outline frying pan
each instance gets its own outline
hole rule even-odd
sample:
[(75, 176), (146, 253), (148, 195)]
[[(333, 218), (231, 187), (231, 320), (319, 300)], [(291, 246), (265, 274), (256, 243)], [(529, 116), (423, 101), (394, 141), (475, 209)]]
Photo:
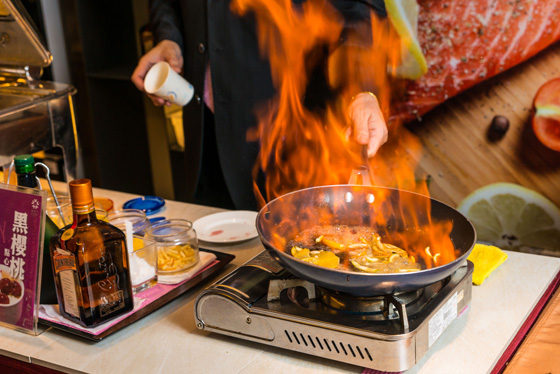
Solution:
[[(464, 263), (476, 241), (476, 232), (471, 223), (460, 213), (446, 204), (422, 195), (401, 190), (381, 187), (358, 185), (332, 185), (299, 190), (274, 199), (262, 208), (257, 217), (257, 230), (262, 243), (272, 256), (294, 275), (323, 287), (357, 296), (372, 296), (411, 291), (432, 284), (450, 275)], [(412, 229), (412, 221), (419, 223), (439, 222), (451, 219), (453, 226), (450, 234), (450, 238), (455, 248), (456, 259), (442, 265), (410, 273), (395, 273), (381, 274), (363, 273), (322, 267), (297, 259), (290, 254), (286, 247), (289, 241), (302, 231), (317, 225), (333, 225), (364, 226), (371, 227), (380, 233), (401, 232)], [(413, 210), (417, 216), (414, 220), (410, 219), (410, 214)], [(375, 217), (384, 216), (384, 222), (380, 223)]]

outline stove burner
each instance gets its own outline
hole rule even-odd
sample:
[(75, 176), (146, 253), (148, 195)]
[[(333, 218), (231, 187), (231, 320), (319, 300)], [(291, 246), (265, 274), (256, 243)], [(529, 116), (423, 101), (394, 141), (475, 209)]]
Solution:
[(428, 286), (411, 291), (385, 295), (378, 295), (366, 297), (353, 295), (315, 285), (307, 281), (295, 278), (297, 279), (274, 279), (270, 280), (267, 298), (270, 308), (275, 301), (292, 311), (289, 313), (299, 313), (294, 308), (335, 316), (345, 316), (366, 321), (388, 321), (397, 320), (402, 333), (408, 333), (410, 329), (409, 317), (421, 312), (449, 281), (450, 277)]
[[(317, 286), (317, 291), (318, 297), (324, 304), (338, 312), (355, 314), (357, 313), (362, 314), (383, 313), (388, 312), (388, 305), (387, 295), (373, 296), (367, 297), (355, 296)], [(423, 293), (423, 289), (419, 289), (413, 291), (401, 293), (397, 293), (392, 295), (404, 305), (409, 305), (419, 300)]]

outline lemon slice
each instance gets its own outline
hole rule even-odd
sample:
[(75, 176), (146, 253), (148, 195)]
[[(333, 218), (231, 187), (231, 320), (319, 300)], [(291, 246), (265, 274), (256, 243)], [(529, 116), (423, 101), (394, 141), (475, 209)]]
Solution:
[(328, 251), (322, 251), (316, 255), (306, 258), (302, 258), (302, 260), (319, 266), (333, 269), (337, 268), (340, 263), (340, 258), (332, 252)]
[(300, 248), (302, 247), (293, 246), (291, 250), (291, 254), (296, 258), (301, 259), (306, 258), (310, 256), (310, 252), (308, 248)]
[(500, 248), (528, 252), (532, 252), (560, 256), (560, 209), (548, 199), (535, 191), (515, 184), (507, 183), (496, 183), (481, 188), (473, 192), (459, 204), (458, 209), (463, 214), (473, 223), (479, 240), (489, 242)]
[(306, 262), (314, 264), (320, 266), (330, 268), (337, 268), (340, 263), (340, 258), (332, 252), (328, 251), (316, 251), (312, 252), (307, 248), (292, 246), (291, 252), (294, 257)]
[(393, 26), (397, 32), (401, 40), (401, 53), (402, 59), (400, 63), (397, 67), (392, 69), (391, 73), (401, 78), (412, 79), (417, 79), (427, 72), (427, 63), (417, 38), (418, 8), (417, 0), (385, 0), (385, 5), (388, 16)]

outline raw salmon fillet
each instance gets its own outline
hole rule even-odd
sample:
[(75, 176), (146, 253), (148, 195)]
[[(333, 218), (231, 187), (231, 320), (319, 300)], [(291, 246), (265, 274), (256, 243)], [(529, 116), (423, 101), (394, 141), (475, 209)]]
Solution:
[(560, 39), (560, 0), (479, 0), (459, 1), (437, 0), (419, 0), (418, 38), (428, 64), (428, 72), (421, 78), (408, 84), (405, 95), (392, 103), (392, 119), (400, 119), (405, 122), (418, 118), (439, 104), (467, 89), (528, 59)]

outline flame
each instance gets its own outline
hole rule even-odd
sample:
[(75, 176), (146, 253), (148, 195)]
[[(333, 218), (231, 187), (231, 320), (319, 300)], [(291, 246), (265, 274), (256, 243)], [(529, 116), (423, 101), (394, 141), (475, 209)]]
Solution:
[[(354, 95), (368, 90), (376, 95), (385, 118), (389, 118), (391, 97), (402, 92), (405, 82), (393, 79), (387, 71), (394, 71), (400, 60), (401, 48), (400, 40), (387, 18), (380, 18), (372, 11), (361, 20), (349, 24), (327, 0), (308, 0), (296, 6), (289, 0), (233, 0), (231, 9), (241, 15), (254, 14), (257, 23), (260, 51), (270, 61), (272, 78), (278, 93), (273, 99), (256, 109), (258, 127), (249, 131), (246, 138), (260, 142), (260, 152), (253, 170), (255, 192), (261, 206), (274, 199), (290, 192), (313, 186), (346, 184), (353, 170), (364, 163), (360, 147), (348, 136), (350, 125), (348, 110)], [(399, 123), (389, 123), (390, 134), (389, 141), (369, 163), (376, 184), (429, 195), (425, 179), (415, 177), (416, 167), (422, 153), (421, 143)], [(416, 228), (415, 234), (387, 232), (386, 236), (429, 264), (448, 262), (456, 258), (449, 235), (452, 227), (451, 222), (425, 222), (417, 218), (430, 211), (430, 199), (416, 199), (407, 202), (407, 194), (395, 208), (408, 225)], [(314, 92), (309, 90), (318, 71), (325, 81), (320, 94), (327, 97), (324, 101), (315, 102)], [(391, 212), (370, 211), (377, 227), (385, 227)], [(332, 214), (326, 217), (310, 214), (318, 222), (332, 223)], [(264, 187), (257, 184), (259, 172), (265, 174)], [(286, 238), (279, 235), (278, 244), (285, 243)], [(429, 256), (424, 249), (429, 245), (431, 249)], [(298, 228), (303, 219), (300, 214)], [(377, 201), (384, 196), (376, 196)]]

